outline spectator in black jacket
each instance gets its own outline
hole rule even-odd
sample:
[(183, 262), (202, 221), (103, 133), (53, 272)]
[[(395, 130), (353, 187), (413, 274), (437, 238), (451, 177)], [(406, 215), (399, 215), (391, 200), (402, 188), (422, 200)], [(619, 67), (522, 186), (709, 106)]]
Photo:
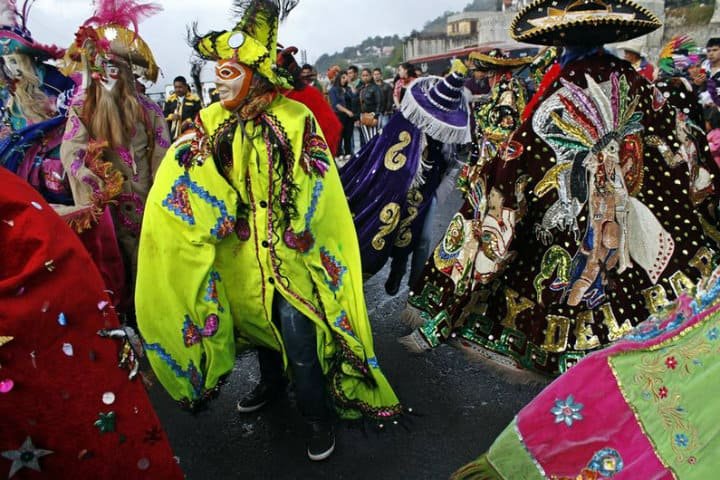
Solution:
[(380, 88), (374, 83), (370, 69), (364, 68), (361, 74), (362, 85), (358, 93), (360, 101), (361, 119), (360, 117), (361, 129), (361, 142), (363, 146), (374, 136), (378, 133), (378, 126), (379, 118), (384, 107), (383, 94)]
[(378, 129), (382, 130), (384, 128), (393, 112), (393, 87), (383, 79), (382, 70), (376, 67), (373, 71), (373, 81), (381, 90), (383, 97), (381, 112), (379, 119)]
[(191, 123), (202, 108), (202, 103), (200, 98), (196, 95), (190, 92), (190, 88), (186, 80), (183, 76), (178, 76), (173, 80), (174, 91), (167, 99), (164, 109), (164, 113), (168, 126), (172, 140), (174, 140), (179, 137), (187, 125)]

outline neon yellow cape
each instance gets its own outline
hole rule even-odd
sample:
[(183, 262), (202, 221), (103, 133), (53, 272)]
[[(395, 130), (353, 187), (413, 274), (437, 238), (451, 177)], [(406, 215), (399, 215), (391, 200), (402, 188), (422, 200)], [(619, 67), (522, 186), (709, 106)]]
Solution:
[(359, 248), (351, 215), (332, 157), (311, 113), (305, 106), (278, 95), (261, 116), (245, 123), (216, 103), (201, 111), (198, 130), (177, 140), (161, 164), (147, 202), (141, 237), (136, 295), (137, 318), (151, 365), (170, 396), (192, 407), (216, 393), (224, 378), (232, 371), (238, 351), (255, 345), (284, 351), (282, 339), (272, 320), (272, 296), (278, 293), (316, 324), (318, 355), (337, 409), (342, 418), (368, 417), (382, 421), (404, 411), (378, 365), (364, 299)]

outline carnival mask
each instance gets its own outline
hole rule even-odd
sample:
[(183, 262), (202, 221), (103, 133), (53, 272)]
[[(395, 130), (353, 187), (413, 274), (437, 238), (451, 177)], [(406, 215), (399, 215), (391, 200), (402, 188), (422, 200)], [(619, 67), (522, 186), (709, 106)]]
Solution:
[(103, 74), (100, 79), (100, 83), (107, 92), (112, 92), (116, 85), (121, 75), (120, 67), (116, 64), (110, 61), (103, 61), (102, 66)]
[(230, 111), (236, 111), (243, 103), (247, 97), (250, 89), (253, 73), (248, 67), (233, 60), (220, 60), (216, 66), (216, 83), (221, 105), (226, 109)]
[(11, 54), (2, 56), (4, 63), (4, 71), (6, 76), (11, 80), (19, 80), (23, 76), (22, 69), (19, 59), (17, 54)]

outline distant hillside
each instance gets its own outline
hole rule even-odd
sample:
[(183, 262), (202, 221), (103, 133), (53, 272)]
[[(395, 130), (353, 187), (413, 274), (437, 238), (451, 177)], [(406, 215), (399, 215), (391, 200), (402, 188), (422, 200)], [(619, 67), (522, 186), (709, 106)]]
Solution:
[[(347, 47), (342, 51), (331, 54), (325, 54), (319, 57), (315, 64), (317, 71), (323, 75), (332, 65), (338, 65), (344, 68), (350, 65), (356, 65), (360, 67), (383, 68), (390, 66), (396, 66), (402, 62), (403, 52), (403, 40), (397, 35), (384, 37), (370, 37), (366, 39), (359, 45)], [(413, 30), (412, 34), (421, 33), (441, 33), (445, 31), (447, 17), (459, 12), (446, 11), (441, 16), (426, 22), (421, 31)], [(464, 8), (462, 12), (475, 11), (494, 11), (499, 9), (501, 0), (474, 0)]]

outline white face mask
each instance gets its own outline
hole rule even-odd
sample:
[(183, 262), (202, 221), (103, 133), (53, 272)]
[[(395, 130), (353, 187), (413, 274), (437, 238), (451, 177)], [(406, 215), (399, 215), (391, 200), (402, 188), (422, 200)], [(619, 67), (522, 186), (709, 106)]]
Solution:
[(17, 56), (14, 54), (2, 56), (4, 63), (4, 71), (8, 78), (12, 80), (16, 80), (20, 79), (23, 75)]
[(100, 82), (105, 89), (109, 92), (112, 92), (116, 85), (120, 77), (121, 72), (119, 67), (115, 64), (109, 61), (104, 61), (102, 67), (104, 72)]

